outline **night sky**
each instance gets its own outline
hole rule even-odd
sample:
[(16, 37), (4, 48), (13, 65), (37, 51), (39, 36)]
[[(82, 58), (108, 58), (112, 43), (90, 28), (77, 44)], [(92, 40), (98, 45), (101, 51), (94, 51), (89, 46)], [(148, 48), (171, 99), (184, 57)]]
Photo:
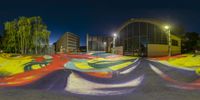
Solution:
[(20, 16), (28, 16), (26, 17), (35, 16), (42, 16), (43, 20), (47, 25), (49, 30), (51, 31), (50, 42), (51, 43), (55, 42), (64, 32), (72, 32), (78, 34), (81, 38), (81, 45), (85, 45), (86, 33), (97, 34), (110, 34), (114, 32), (123, 22), (130, 18), (154, 18), (163, 19), (170, 22), (170, 23), (177, 24), (184, 26), (186, 31), (191, 32), (200, 32), (200, 1), (196, 0), (195, 1), (191, 0), (97, 0), (54, 0), (56, 1), (50, 0), (1, 0), (0, 5), (0, 30), (2, 33), (3, 27), (3, 22), (11, 20)]

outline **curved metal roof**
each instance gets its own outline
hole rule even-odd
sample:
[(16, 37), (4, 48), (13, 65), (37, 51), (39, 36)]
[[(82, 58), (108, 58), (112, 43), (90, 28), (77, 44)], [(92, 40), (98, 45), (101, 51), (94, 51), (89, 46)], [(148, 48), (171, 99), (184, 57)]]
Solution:
[(160, 29), (164, 31), (163, 27), (165, 27), (163, 26), (169, 24), (162, 21), (150, 18), (132, 18), (130, 19), (123, 24), (122, 25), (122, 26), (117, 29), (117, 33), (118, 33), (125, 27), (132, 23), (137, 22), (143, 22), (153, 24), (159, 27), (160, 27)]

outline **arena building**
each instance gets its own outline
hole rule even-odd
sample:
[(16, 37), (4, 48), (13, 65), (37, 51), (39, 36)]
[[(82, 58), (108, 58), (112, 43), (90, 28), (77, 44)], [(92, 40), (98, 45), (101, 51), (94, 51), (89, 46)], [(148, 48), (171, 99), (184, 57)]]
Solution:
[(176, 35), (171, 33), (170, 30), (170, 26), (166, 26), (167, 24), (166, 23), (159, 20), (151, 19), (139, 19), (135, 18), (137, 19), (131, 19), (126, 22), (122, 25), (118, 29), (116, 32), (117, 38), (116, 36), (115, 48), (113, 49), (117, 54), (130, 55), (149, 56), (147, 57), (158, 56), (166, 56), (170, 54), (172, 55), (176, 55), (181, 53), (181, 38)]

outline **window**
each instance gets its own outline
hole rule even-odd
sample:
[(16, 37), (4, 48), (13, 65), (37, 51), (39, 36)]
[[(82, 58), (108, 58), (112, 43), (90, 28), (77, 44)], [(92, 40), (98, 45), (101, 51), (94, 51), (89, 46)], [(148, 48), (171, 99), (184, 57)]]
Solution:
[[(145, 46), (149, 43), (150, 44), (166, 44), (168, 43), (167, 38), (167, 34), (158, 26), (151, 23), (145, 22), (134, 22), (132, 23), (131, 23), (126, 26), (119, 32), (119, 36), (116, 41), (118, 47), (119, 46), (123, 46), (124, 50), (124, 52), (139, 52), (140, 47), (141, 49), (141, 44)], [(178, 45), (177, 41), (172, 45)]]
[(140, 29), (139, 24), (140, 23), (136, 22), (134, 24), (134, 30), (133, 28), (134, 32), (134, 37), (140, 36), (139, 35), (139, 31), (140, 31), (139, 27)]
[(154, 35), (153, 37), (154, 31), (154, 25), (152, 24), (148, 24), (148, 37), (149, 43), (154, 43)]
[(172, 40), (172, 45), (174, 46), (178, 46), (178, 41), (177, 41), (173, 39)]
[(133, 34), (132, 30), (133, 32), (132, 25), (133, 24), (129, 24), (127, 29), (128, 33), (128, 38), (131, 38)]
[(146, 37), (147, 35), (147, 23), (140, 23), (140, 36), (142, 36)]

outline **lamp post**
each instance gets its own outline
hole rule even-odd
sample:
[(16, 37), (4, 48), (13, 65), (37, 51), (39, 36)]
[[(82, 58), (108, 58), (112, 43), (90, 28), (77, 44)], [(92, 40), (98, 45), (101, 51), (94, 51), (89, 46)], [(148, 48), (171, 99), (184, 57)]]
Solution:
[(115, 53), (115, 49), (114, 51), (115, 46), (115, 42), (117, 35), (115, 32), (113, 35), (113, 51), (112, 49), (113, 53)]
[(170, 27), (168, 25), (164, 26), (164, 27), (167, 33), (168, 37), (168, 56), (171, 56), (171, 36)]
[(103, 42), (104, 49), (105, 53), (107, 51), (106, 48), (107, 43), (105, 42)]

